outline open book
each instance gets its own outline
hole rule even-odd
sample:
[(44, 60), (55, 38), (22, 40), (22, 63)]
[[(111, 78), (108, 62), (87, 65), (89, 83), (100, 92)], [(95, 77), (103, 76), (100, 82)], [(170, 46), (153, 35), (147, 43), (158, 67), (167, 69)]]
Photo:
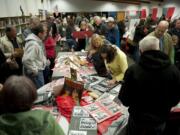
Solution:
[(101, 101), (101, 99), (93, 103), (86, 106), (84, 106), (84, 107), (97, 122), (98, 123), (99, 123), (109, 118), (114, 116), (119, 113), (121, 113), (121, 107), (113, 101), (111, 99), (107, 98), (103, 98)]

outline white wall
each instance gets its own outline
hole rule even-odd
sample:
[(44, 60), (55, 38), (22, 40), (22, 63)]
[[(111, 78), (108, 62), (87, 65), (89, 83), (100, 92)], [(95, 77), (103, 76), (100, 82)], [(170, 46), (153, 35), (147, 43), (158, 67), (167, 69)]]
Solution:
[(93, 12), (110, 11), (121, 11), (129, 9), (134, 10), (138, 10), (139, 6), (127, 4), (124, 4), (120, 3), (120, 4), (112, 2), (92, 1), (94, 0), (52, 0), (51, 7), (53, 12), (54, 10), (54, 8), (57, 4), (58, 6), (58, 8), (60, 12), (79, 12), (83, 11)]
[(180, 17), (180, 1), (179, 0), (175, 0), (169, 1), (171, 0), (165, 0), (164, 4), (162, 5), (165, 7), (177, 7), (175, 9), (174, 16), (173, 14), (172, 18), (176, 18)]
[(110, 2), (97, 1), (89, 0), (44, 0), (43, 4), (42, 5), (41, 0), (0, 0), (0, 17), (15, 16), (20, 16), (21, 14), (19, 7), (21, 5), (24, 11), (25, 15), (29, 15), (29, 13), (32, 13), (33, 15), (38, 14), (38, 9), (45, 9), (52, 12), (54, 11), (54, 7), (57, 5), (60, 12), (79, 12), (83, 11), (92, 12), (100, 11), (98, 12), (105, 11), (118, 11), (137, 10), (146, 9), (148, 15), (150, 13), (151, 9), (151, 8), (156, 7), (158, 8), (158, 16), (159, 18), (162, 14), (162, 7), (172, 7), (172, 6), (176, 7), (173, 17), (180, 17), (180, 1), (178, 0), (165, 0), (165, 2), (160, 5), (157, 2), (152, 4), (147, 4), (135, 5), (118, 3)]
[(45, 9), (49, 11), (51, 10), (50, 0), (44, 0), (43, 4), (42, 2), (41, 4), (41, 0), (0, 0), (0, 17), (15, 16), (20, 16), (21, 14), (20, 7), (19, 9), (20, 5), (21, 5), (25, 15), (29, 15), (31, 12), (33, 15), (37, 15), (38, 13), (38, 9)]
[(51, 3), (51, 10), (53, 13), (55, 5), (58, 5), (58, 8), (60, 12), (77, 12), (86, 11), (90, 12), (103, 11), (122, 11), (133, 10), (137, 10), (146, 9), (147, 13), (147, 15), (150, 13), (152, 8), (157, 7), (158, 9), (158, 16), (159, 18), (162, 14), (162, 10), (163, 6), (166, 7), (172, 7), (172, 6), (176, 7), (175, 12), (173, 16), (174, 17), (180, 16), (180, 1), (178, 0), (165, 0), (163, 4), (162, 2), (160, 6), (158, 2), (154, 2), (150, 4), (146, 4), (136, 5), (126, 4), (110, 2), (97, 1), (89, 0), (52, 0)]

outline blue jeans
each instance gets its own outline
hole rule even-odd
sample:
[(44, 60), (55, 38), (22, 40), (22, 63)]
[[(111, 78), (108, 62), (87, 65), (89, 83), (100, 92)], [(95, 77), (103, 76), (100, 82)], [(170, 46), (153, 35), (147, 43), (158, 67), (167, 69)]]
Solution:
[(26, 71), (28, 70), (24, 69), (24, 71), (25, 75), (33, 81), (37, 89), (43, 86), (44, 84), (44, 78), (43, 71), (38, 71), (38, 74), (35, 76), (31, 75), (33, 74), (28, 74)]

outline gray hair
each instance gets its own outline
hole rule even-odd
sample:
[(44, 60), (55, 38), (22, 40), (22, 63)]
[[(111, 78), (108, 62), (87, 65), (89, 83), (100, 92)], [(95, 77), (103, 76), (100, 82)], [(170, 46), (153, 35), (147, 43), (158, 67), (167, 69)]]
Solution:
[(153, 36), (146, 36), (146, 37), (142, 39), (139, 43), (139, 48), (141, 52), (152, 50), (159, 50), (159, 39)]
[(40, 24), (40, 20), (39, 17), (35, 16), (32, 16), (29, 20), (30, 28), (32, 28), (38, 26)]
[(167, 30), (169, 26), (169, 22), (164, 20), (163, 20), (159, 22), (158, 26), (161, 27), (159, 26), (164, 27), (165, 27)]

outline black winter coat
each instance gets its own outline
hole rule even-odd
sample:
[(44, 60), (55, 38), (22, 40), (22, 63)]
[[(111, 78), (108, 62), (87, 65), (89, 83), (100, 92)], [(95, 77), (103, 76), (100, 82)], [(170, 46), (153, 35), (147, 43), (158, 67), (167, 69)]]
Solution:
[(6, 62), (6, 58), (1, 49), (0, 50), (0, 83), (4, 83), (7, 78), (10, 74), (8, 70), (9, 70), (9, 67), (7, 63)]
[(170, 61), (167, 55), (159, 51), (146, 51), (141, 55), (140, 62), (137, 64), (133, 65), (126, 71), (124, 79), (124, 83), (122, 84), (122, 88), (119, 95), (119, 98), (124, 105), (129, 107), (129, 112), (132, 117), (138, 122), (145, 123), (143, 124), (150, 123), (161, 123), (166, 121), (170, 112), (171, 108), (177, 104), (180, 100), (180, 73), (177, 68), (173, 65), (171, 65)]

